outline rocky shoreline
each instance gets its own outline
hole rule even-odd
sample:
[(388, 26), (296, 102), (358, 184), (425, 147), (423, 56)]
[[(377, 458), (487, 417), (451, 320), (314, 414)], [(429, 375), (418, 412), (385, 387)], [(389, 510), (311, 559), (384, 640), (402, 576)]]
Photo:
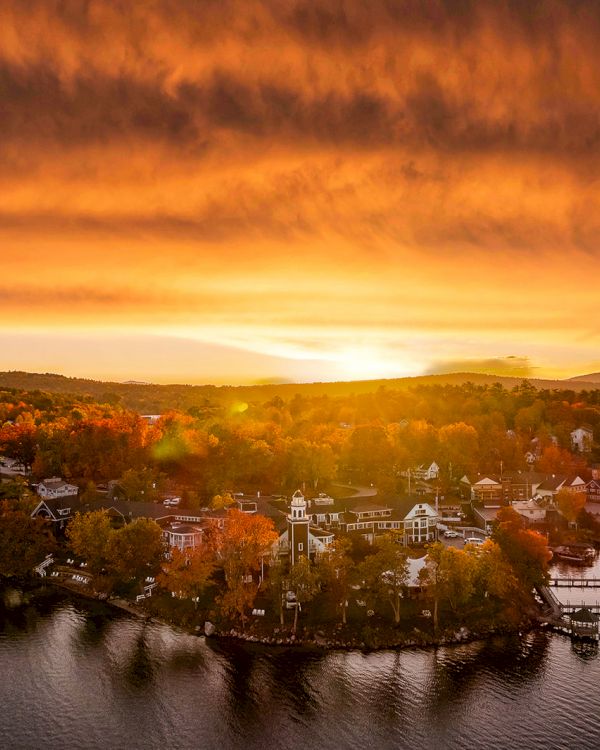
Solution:
[(375, 651), (398, 650), (414, 648), (437, 648), (442, 646), (462, 644), (485, 640), (494, 636), (522, 634), (537, 628), (535, 622), (526, 621), (518, 627), (492, 627), (484, 629), (471, 630), (465, 626), (444, 631), (435, 637), (421, 632), (410, 634), (400, 633), (395, 637), (382, 640), (376, 643), (366, 641), (356, 637), (342, 638), (329, 637), (324, 633), (318, 631), (313, 637), (302, 637), (274, 632), (272, 636), (241, 631), (235, 628), (211, 632), (207, 637), (213, 637), (218, 640), (229, 641), (272, 647), (291, 647), (315, 650), (334, 650), (370, 652)]
[(494, 636), (520, 634), (531, 631), (539, 626), (535, 619), (525, 618), (518, 626), (510, 627), (498, 625), (470, 629), (464, 625), (457, 628), (447, 628), (435, 636), (415, 628), (410, 632), (398, 632), (386, 627), (371, 627), (368, 634), (351, 626), (344, 628), (337, 626), (330, 630), (318, 628), (311, 632), (306, 629), (296, 635), (281, 627), (275, 627), (271, 630), (262, 628), (260, 633), (253, 626), (244, 632), (237, 627), (217, 626), (207, 620), (203, 626), (186, 627), (175, 621), (159, 617), (130, 601), (117, 597), (108, 597), (56, 579), (44, 581), (77, 597), (105, 604), (139, 619), (176, 628), (190, 634), (217, 641), (251, 644), (268, 647), (293, 648), (313, 650), (373, 651), (396, 650), (415, 648), (436, 648), (441, 646), (462, 644), (485, 640)]

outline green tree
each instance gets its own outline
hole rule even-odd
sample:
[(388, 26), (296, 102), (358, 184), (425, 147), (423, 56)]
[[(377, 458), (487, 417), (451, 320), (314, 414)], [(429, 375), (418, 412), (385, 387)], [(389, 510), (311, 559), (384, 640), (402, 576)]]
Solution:
[(358, 578), (363, 581), (367, 590), (377, 597), (388, 601), (392, 609), (395, 624), (400, 623), (401, 601), (408, 578), (408, 570), (407, 553), (389, 534), (377, 540), (377, 551), (369, 556), (358, 566), (357, 573)]
[(350, 557), (351, 543), (349, 539), (337, 538), (333, 545), (319, 556), (317, 565), (320, 577), (327, 590), (331, 593), (336, 607), (341, 611), (342, 624), (346, 624), (346, 617), (349, 598), (353, 579), (354, 565), (352, 558)]
[(159, 571), (161, 562), (164, 555), (165, 547), (160, 526), (154, 520), (143, 518), (138, 518), (117, 530), (110, 536), (107, 553), (107, 569), (120, 583), (126, 583), (132, 580), (143, 581), (144, 577), (156, 575)]
[(290, 590), (294, 592), (296, 598), (296, 602), (292, 632), (295, 634), (297, 630), (298, 616), (299, 611), (302, 605), (311, 601), (318, 592), (320, 587), (320, 579), (318, 570), (305, 555), (301, 555), (299, 561), (290, 569), (289, 582)]
[(49, 522), (40, 518), (32, 518), (21, 511), (12, 509), (7, 501), (1, 501), (0, 506), (0, 576), (23, 578), (33, 575), (33, 568), (44, 560), (45, 556), (54, 552), (56, 548), (56, 541), (52, 534)]
[(283, 560), (279, 555), (274, 555), (271, 559), (268, 570), (268, 577), (266, 583), (266, 587), (273, 605), (279, 616), (280, 624), (283, 626), (285, 622), (284, 605), (284, 598), (289, 586), (289, 575), (287, 566)]
[(436, 630), (439, 623), (439, 602), (445, 600), (455, 614), (467, 605), (474, 592), (474, 584), (476, 575), (477, 557), (467, 551), (445, 546), (441, 543), (437, 542), (428, 547), (426, 566), (420, 573), (421, 580), (427, 587), (434, 601), (433, 623)]

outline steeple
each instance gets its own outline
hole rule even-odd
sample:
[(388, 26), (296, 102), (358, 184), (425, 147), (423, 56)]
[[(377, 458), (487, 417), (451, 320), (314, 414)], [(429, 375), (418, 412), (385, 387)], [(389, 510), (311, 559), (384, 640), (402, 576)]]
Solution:
[(290, 562), (293, 566), (302, 555), (309, 556), (309, 519), (306, 514), (307, 503), (301, 491), (298, 490), (293, 494), (290, 506), (290, 511), (287, 517), (288, 533), (288, 538), (290, 549)]
[(304, 520), (306, 517), (306, 508), (307, 506), (306, 501), (300, 490), (296, 490), (292, 496), (290, 514), (292, 520)]

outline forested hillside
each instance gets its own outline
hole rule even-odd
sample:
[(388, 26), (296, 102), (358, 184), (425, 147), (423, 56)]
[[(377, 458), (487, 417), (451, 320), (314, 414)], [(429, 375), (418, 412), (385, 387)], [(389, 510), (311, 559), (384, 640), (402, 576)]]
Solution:
[[(583, 424), (600, 431), (600, 390), (576, 392), (572, 390), (538, 390), (526, 381), (508, 390), (501, 385), (415, 385), (400, 390), (382, 386), (374, 392), (335, 396), (294, 394), (289, 397), (247, 398), (262, 393), (246, 389), (231, 389), (228, 400), (210, 396), (206, 390), (199, 406), (165, 410), (154, 426), (109, 392), (102, 398), (10, 389), (0, 390), (0, 452), (23, 463), (37, 479), (58, 474), (84, 487), (118, 478), (131, 496), (151, 500), (167, 482), (176, 483), (186, 494), (186, 502), (203, 502), (208, 497), (231, 490), (286, 492), (304, 484), (315, 490), (334, 480), (375, 484), (383, 491), (394, 492), (401, 488), (401, 475), (409, 468), (435, 461), (441, 466), (441, 484), (450, 487), (465, 473), (527, 469), (526, 454), (535, 451), (538, 472), (583, 472), (588, 461), (599, 459), (594, 448), (585, 457), (571, 451), (571, 430)], [(234, 393), (246, 396), (247, 400), (231, 398)]]
[[(373, 393), (382, 387), (391, 390), (406, 390), (425, 385), (461, 385), (468, 382), (478, 385), (502, 384), (506, 388), (512, 388), (520, 384), (520, 378), (470, 373), (457, 373), (382, 380), (311, 383), (290, 383), (262, 384), (246, 386), (224, 386), (204, 385), (127, 383), (107, 382), (77, 378), (71, 378), (56, 374), (45, 374), (11, 371), (0, 373), (0, 388), (15, 388), (28, 391), (39, 390), (48, 392), (92, 397), (96, 400), (121, 405), (143, 414), (158, 413), (171, 409), (187, 410), (193, 407), (205, 407), (208, 403), (230, 404), (236, 401), (264, 401), (276, 397), (288, 400), (297, 394), (309, 397), (323, 396), (336, 397)], [(599, 384), (577, 379), (559, 381), (532, 379), (530, 383), (537, 388), (550, 389), (571, 389), (575, 391), (597, 388)]]

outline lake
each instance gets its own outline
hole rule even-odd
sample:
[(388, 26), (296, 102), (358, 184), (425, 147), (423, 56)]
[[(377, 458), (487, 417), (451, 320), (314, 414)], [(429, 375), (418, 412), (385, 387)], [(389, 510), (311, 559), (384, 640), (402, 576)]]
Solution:
[(108, 748), (238, 748), (267, 750), (301, 748), (458, 748), (565, 748), (600, 748), (600, 660), (594, 646), (575, 647), (567, 637), (541, 632), (431, 650), (320, 653), (218, 642), (184, 634), (170, 627), (137, 620), (98, 603), (76, 600), (56, 590), (49, 590), (23, 606), (0, 607), (0, 745), (13, 750)]

